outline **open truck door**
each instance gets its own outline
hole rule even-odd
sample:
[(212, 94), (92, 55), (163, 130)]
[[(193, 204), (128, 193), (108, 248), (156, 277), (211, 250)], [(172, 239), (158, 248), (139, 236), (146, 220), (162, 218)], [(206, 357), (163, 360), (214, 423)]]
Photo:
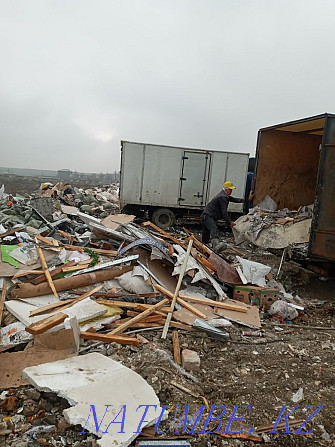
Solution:
[(315, 196), (313, 219), (312, 221), (309, 251), (312, 255), (332, 260), (335, 260), (335, 116), (331, 116), (327, 115), (326, 118), (322, 142), (320, 149), (320, 157)]

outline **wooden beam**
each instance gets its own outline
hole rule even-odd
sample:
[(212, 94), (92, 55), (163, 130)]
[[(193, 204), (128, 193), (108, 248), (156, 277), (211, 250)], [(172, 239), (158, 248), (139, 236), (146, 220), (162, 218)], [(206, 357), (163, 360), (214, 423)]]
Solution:
[[(107, 305), (112, 306), (116, 306), (122, 308), (128, 308), (137, 310), (146, 310), (152, 308), (153, 305), (140, 303), (134, 303), (121, 301), (113, 300), (105, 300), (99, 299), (95, 301), (99, 304)], [(170, 307), (164, 307), (160, 309), (160, 312), (164, 312), (166, 313), (170, 311)]]
[[(89, 249), (99, 254), (101, 254), (107, 256), (115, 256), (119, 253), (116, 251), (112, 250), (108, 250), (92, 248), (90, 247)], [(63, 244), (63, 247), (67, 249), (67, 250), (74, 251), (84, 252), (84, 251), (86, 247), (77, 246), (65, 244)]]
[(70, 244), (74, 244), (72, 243), (75, 242), (77, 243), (78, 241), (75, 237), (75, 236), (70, 235), (67, 233), (61, 230), (57, 229), (58, 233), (62, 235), (62, 236), (70, 241)]
[(194, 240), (194, 243), (198, 248), (201, 251), (205, 254), (211, 255), (212, 251), (197, 238), (194, 234), (190, 232), (184, 227), (183, 226), (183, 231), (187, 234), (189, 235), (188, 241), (190, 238)]
[(175, 329), (172, 333), (173, 348), (174, 354), (174, 360), (176, 364), (181, 365), (181, 357), (179, 339), (178, 333)]
[(201, 319), (206, 319), (207, 317), (205, 314), (197, 309), (188, 302), (179, 297), (177, 297), (177, 302), (189, 311)]
[(59, 298), (58, 294), (52, 280), (47, 264), (45, 260), (44, 255), (42, 250), (38, 244), (38, 242), (37, 238), (35, 238), (36, 244), (36, 249), (40, 259), (42, 266), (43, 269), (49, 285), (52, 291), (57, 298)]
[(88, 262), (88, 263), (80, 265), (79, 264), (74, 266), (66, 266), (66, 265), (62, 267), (62, 272), (64, 273), (76, 271), (82, 270), (89, 267), (90, 266), (90, 262)]
[[(141, 329), (157, 327), (162, 328), (164, 323), (163, 321), (162, 323), (156, 322), (151, 322), (147, 323), (142, 321), (139, 322), (131, 323), (132, 324), (128, 327), (134, 329)], [(124, 319), (120, 320), (117, 320), (110, 324), (111, 325), (106, 326), (106, 328), (119, 328), (126, 320), (129, 321), (128, 319)]]
[(54, 327), (60, 324), (68, 317), (66, 314), (60, 312), (56, 314), (43, 319), (26, 327), (25, 330), (30, 333), (34, 335), (41, 334)]
[(37, 309), (30, 312), (30, 316), (32, 317), (33, 316), (40, 315), (44, 313), (48, 313), (50, 311), (55, 309), (59, 310), (59, 308), (64, 306), (65, 304), (69, 304), (73, 302), (74, 301), (73, 299), (69, 299), (69, 300), (60, 301), (56, 303), (50, 304)]
[(172, 311), (168, 313), (162, 334), (161, 338), (165, 339), (166, 338), (170, 323), (172, 316), (173, 311), (175, 307), (183, 278), (185, 274), (187, 268), (187, 264), (193, 243), (193, 240), (190, 240), (187, 249), (181, 269), (176, 287), (172, 298), (171, 307)]
[[(70, 267), (75, 265), (75, 261), (69, 261), (68, 263), (64, 264), (61, 265), (50, 271), (49, 269), (49, 271), (52, 278), (53, 278), (59, 274), (62, 273), (62, 268), (66, 266)], [(37, 285), (43, 282), (47, 281), (45, 274), (44, 273), (31, 281), (32, 284)]]
[(182, 247), (186, 250), (186, 245), (180, 241), (179, 240), (163, 230), (151, 222), (149, 221), (142, 223), (142, 226), (149, 226), (156, 230), (157, 231), (165, 237), (171, 240)]
[[(204, 314), (200, 311), (178, 296), (177, 298), (177, 302), (191, 312), (198, 317), (202, 319), (206, 319), (206, 315)], [(161, 286), (155, 283), (154, 287), (159, 290), (163, 293), (170, 298), (173, 298), (173, 294), (168, 290)], [(172, 309), (172, 304), (171, 307)]]
[(94, 293), (100, 290), (103, 286), (104, 285), (101, 285), (95, 288), (90, 291), (86, 292), (77, 298), (72, 301), (71, 303), (67, 303), (65, 304), (60, 308), (50, 312), (51, 313), (57, 312), (57, 311), (66, 309), (67, 308), (71, 307), (75, 304), (81, 301), (90, 296)]
[(47, 238), (40, 235), (35, 235), (35, 238), (42, 242), (43, 243), (47, 245), (49, 245), (53, 247), (59, 247), (59, 242), (56, 240), (55, 239), (52, 241), (48, 239)]
[[(164, 324), (164, 320), (162, 316), (160, 315), (151, 315), (142, 320), (142, 321), (146, 323), (153, 322), (163, 322)], [(134, 311), (128, 310), (127, 311), (127, 316), (132, 317), (139, 315), (139, 313)]]
[(83, 332), (80, 334), (80, 338), (84, 339), (102, 341), (102, 342), (111, 343), (117, 343), (126, 345), (130, 345), (139, 346), (140, 342), (137, 338), (128, 336), (112, 336), (107, 334), (103, 334), (87, 332)]
[(227, 303), (218, 301), (189, 296), (187, 295), (182, 294), (178, 295), (185, 301), (188, 301), (200, 304), (207, 305), (228, 310), (232, 310), (234, 311), (246, 313), (247, 312), (247, 308), (245, 307)]
[(160, 309), (164, 306), (169, 303), (169, 300), (166, 298), (154, 305), (137, 316), (133, 317), (130, 321), (126, 322), (108, 334), (109, 335), (117, 335), (124, 332), (124, 331), (134, 323), (138, 322), (144, 319), (155, 311)]
[(38, 275), (43, 274), (44, 277), (44, 272), (39, 270), (32, 270), (30, 271), (26, 271), (19, 273), (14, 276), (13, 275), (13, 279), (15, 279), (26, 276), (33, 274)]
[(201, 256), (197, 254), (193, 257), (201, 264), (212, 274), (216, 271), (216, 269), (208, 260)]
[(2, 294), (1, 292), (0, 307), (0, 326), (1, 328), (3, 313), (4, 305), (6, 298), (7, 287), (7, 283), (5, 281), (3, 284)]
[(16, 232), (20, 232), (24, 229), (23, 225), (22, 227), (20, 227), (9, 230), (8, 231), (1, 234), (0, 235), (0, 239), (2, 239), (6, 237), (7, 236), (9, 236), (15, 234)]
[[(130, 328), (138, 328), (143, 329), (148, 328), (163, 327), (163, 323), (156, 322), (156, 323), (152, 322), (146, 323), (142, 322), (133, 323)], [(172, 320), (170, 323), (170, 326), (178, 329), (190, 331), (194, 331), (194, 329), (190, 326), (186, 324), (178, 322)], [(126, 318), (121, 320), (117, 320), (112, 323), (105, 325), (106, 329), (111, 328), (118, 327), (126, 321), (130, 321), (130, 318)]]

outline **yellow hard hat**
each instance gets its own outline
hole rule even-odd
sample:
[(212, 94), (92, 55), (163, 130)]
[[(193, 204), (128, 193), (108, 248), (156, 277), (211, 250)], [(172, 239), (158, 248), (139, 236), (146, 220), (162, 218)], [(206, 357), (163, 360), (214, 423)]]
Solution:
[(235, 189), (236, 189), (236, 188), (231, 181), (226, 181), (223, 185), (224, 188), (233, 189), (231, 190)]

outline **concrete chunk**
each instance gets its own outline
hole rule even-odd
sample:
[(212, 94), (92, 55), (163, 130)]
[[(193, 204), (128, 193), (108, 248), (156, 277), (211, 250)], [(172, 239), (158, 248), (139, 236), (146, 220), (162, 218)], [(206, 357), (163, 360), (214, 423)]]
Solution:
[(198, 371), (200, 368), (200, 358), (197, 352), (188, 349), (184, 349), (182, 352), (182, 364), (183, 368), (187, 371)]

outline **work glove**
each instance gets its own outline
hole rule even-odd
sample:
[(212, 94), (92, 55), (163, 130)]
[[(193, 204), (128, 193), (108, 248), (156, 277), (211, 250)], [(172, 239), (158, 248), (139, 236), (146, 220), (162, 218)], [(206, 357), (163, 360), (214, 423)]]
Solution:
[(233, 227), (237, 224), (235, 222), (231, 222), (230, 225), (232, 227)]
[(254, 196), (253, 191), (251, 191), (248, 198), (249, 202), (251, 202), (253, 200)]

